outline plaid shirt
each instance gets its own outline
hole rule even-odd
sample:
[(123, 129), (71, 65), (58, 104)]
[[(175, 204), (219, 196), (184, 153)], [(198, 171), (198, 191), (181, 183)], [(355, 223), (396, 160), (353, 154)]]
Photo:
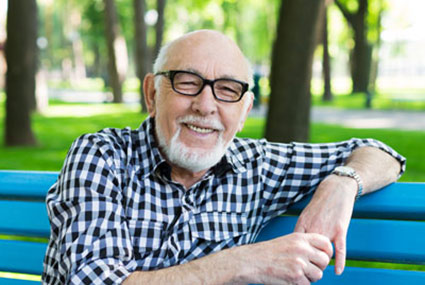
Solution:
[(148, 117), (138, 130), (122, 129), (106, 129), (94, 134), (87, 134), (76, 140), (71, 147), (58, 181), (48, 192), (47, 203), (51, 226), (51, 236), (44, 262), (43, 282), (50, 284), (120, 284), (132, 271), (158, 269), (184, 263), (224, 249), (253, 242), (264, 225), (272, 218), (283, 213), (289, 206), (314, 190), (318, 185), (337, 165), (341, 165), (355, 148), (361, 146), (374, 146), (384, 150), (398, 159), (404, 167), (405, 159), (387, 146), (377, 141), (354, 139), (338, 143), (318, 144), (293, 143), (289, 144), (270, 143), (265, 140), (241, 139), (235, 138), (222, 160), (205, 175), (203, 179), (188, 189), (170, 178), (170, 167), (159, 152), (154, 136), (154, 120)]

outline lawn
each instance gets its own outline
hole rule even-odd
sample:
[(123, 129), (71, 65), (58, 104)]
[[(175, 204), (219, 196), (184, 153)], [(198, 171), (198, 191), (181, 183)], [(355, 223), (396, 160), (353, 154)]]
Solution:
[[(0, 169), (41, 170), (51, 170), (56, 171), (60, 170), (68, 149), (74, 139), (83, 133), (94, 132), (106, 127), (113, 127), (122, 128), (128, 126), (136, 129), (146, 116), (138, 111), (138, 106), (134, 106), (111, 104), (67, 104), (55, 102), (51, 105), (46, 113), (42, 115), (36, 113), (33, 117), (33, 127), (39, 143), (37, 147), (18, 147), (6, 148), (0, 145)], [(425, 132), (372, 129), (353, 129), (323, 124), (313, 124), (311, 128), (311, 141), (316, 143), (344, 140), (354, 137), (366, 138), (371, 137), (381, 140), (396, 149), (408, 159), (407, 170), (401, 181), (425, 181), (425, 150), (424, 146)], [(260, 138), (263, 133), (264, 119), (258, 118), (249, 118), (243, 131), (238, 136), (245, 137)], [(0, 113), (0, 141), (3, 141), (3, 128), (4, 112), (2, 107)]]
[[(372, 95), (371, 107), (374, 109), (385, 110), (404, 110), (425, 111), (425, 90), (411, 90), (410, 93), (402, 95), (404, 91), (397, 92), (397, 90), (393, 90), (392, 92), (383, 92)], [(312, 99), (314, 106), (327, 106), (346, 109), (365, 109), (366, 97), (363, 93), (356, 93), (354, 94), (340, 94), (334, 95), (334, 99), (330, 102), (322, 102), (322, 95), (313, 95)]]

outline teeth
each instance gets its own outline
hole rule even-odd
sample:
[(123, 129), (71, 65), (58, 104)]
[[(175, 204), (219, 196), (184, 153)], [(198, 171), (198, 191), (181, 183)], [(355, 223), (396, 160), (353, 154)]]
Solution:
[(187, 124), (187, 125), (190, 129), (199, 133), (210, 133), (214, 131), (213, 129), (205, 128), (201, 128), (193, 125)]

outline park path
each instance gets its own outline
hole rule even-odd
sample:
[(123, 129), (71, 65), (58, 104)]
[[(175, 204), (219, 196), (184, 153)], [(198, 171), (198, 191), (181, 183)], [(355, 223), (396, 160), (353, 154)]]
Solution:
[[(353, 128), (374, 129), (390, 129), (413, 130), (425, 131), (425, 111), (412, 111), (390, 110), (350, 110), (327, 107), (312, 107), (311, 118), (312, 122), (332, 124)], [(263, 116), (266, 112), (265, 108), (261, 108), (256, 110), (252, 110), (251, 116)]]

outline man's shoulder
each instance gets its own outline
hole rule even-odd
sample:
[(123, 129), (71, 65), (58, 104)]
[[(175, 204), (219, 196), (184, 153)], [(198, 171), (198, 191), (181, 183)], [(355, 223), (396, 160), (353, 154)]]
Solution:
[(236, 156), (241, 159), (246, 158), (252, 159), (252, 158), (261, 156), (264, 154), (265, 148), (265, 144), (267, 144), (267, 140), (263, 139), (241, 138), (235, 137), (229, 147), (229, 151), (232, 155)]
[(83, 134), (75, 140), (70, 148), (71, 152), (92, 153), (99, 152), (103, 154), (108, 154), (109, 157), (114, 153), (120, 156), (125, 156), (133, 154), (139, 149), (145, 139), (146, 135), (140, 129), (131, 129), (130, 126), (122, 129), (116, 128), (106, 128), (93, 133)]
[(126, 145), (130, 142), (138, 138), (139, 135), (137, 130), (133, 130), (129, 127), (121, 129), (115, 128), (105, 128), (93, 133), (87, 133), (82, 135), (76, 139), (76, 142), (81, 141), (86, 141), (95, 144), (102, 144), (100, 145), (106, 144), (118, 146), (122, 145)]

